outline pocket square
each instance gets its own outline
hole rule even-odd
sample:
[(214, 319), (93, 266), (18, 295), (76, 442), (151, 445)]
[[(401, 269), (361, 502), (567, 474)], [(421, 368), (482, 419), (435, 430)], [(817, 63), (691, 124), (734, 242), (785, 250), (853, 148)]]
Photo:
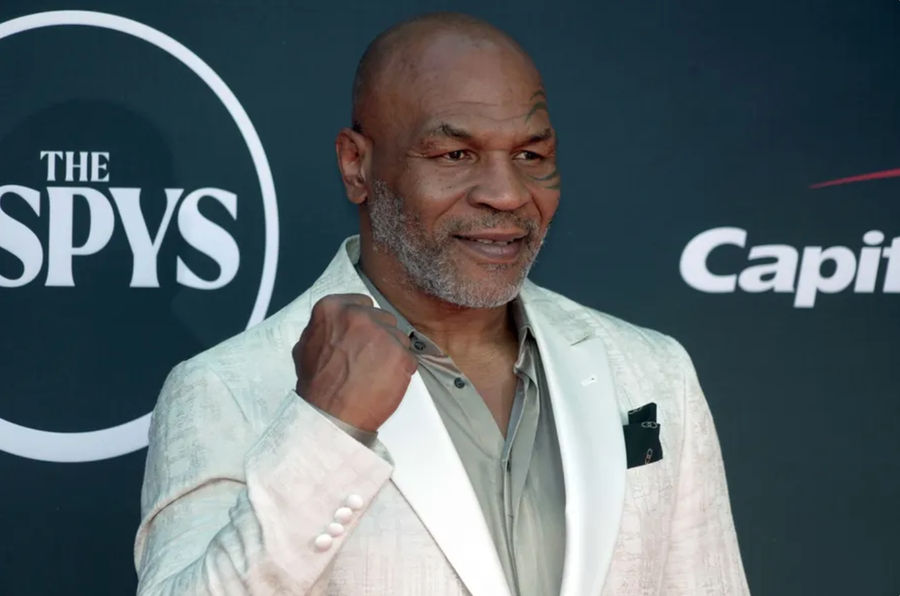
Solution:
[(628, 412), (628, 424), (622, 427), (626, 449), (627, 469), (655, 462), (661, 460), (663, 456), (661, 444), (659, 439), (660, 425), (656, 420), (657, 404), (651, 402)]

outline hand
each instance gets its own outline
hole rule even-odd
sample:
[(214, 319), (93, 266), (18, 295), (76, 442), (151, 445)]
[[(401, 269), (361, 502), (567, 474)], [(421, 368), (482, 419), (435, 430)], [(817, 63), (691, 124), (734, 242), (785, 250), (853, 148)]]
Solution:
[(359, 294), (335, 294), (324, 297), (314, 305), (309, 322), (292, 352), (298, 379), (296, 387), (298, 395), (320, 409), (359, 429), (375, 432), (397, 408), (417, 367), (416, 360), (409, 350), (410, 340), (397, 326), (397, 319), (386, 311), (375, 308), (370, 297)]

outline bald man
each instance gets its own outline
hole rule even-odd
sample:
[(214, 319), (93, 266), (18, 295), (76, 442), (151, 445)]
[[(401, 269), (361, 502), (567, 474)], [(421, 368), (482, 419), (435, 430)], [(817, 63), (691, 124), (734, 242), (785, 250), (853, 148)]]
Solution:
[(561, 182), (546, 92), (533, 62), (507, 34), (468, 16), (436, 13), (397, 25), (375, 38), (359, 64), (353, 90), (353, 126), (339, 131), (336, 154), (347, 196), (359, 209), (359, 235), (347, 239), (319, 280), (303, 295), (263, 323), (177, 366), (165, 383), (153, 419), (135, 557), (142, 595), (229, 594), (441, 595), (514, 596), (629, 594), (747, 594), (716, 433), (689, 358), (675, 340), (589, 309), (526, 280), (559, 201)]

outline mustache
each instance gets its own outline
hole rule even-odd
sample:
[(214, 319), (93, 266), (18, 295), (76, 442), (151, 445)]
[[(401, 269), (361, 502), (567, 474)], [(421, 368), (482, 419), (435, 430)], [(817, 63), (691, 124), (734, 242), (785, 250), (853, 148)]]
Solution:
[(532, 219), (519, 216), (513, 213), (503, 212), (493, 212), (470, 218), (454, 218), (445, 223), (442, 231), (447, 235), (463, 235), (479, 231), (498, 228), (505, 229), (513, 228), (520, 229), (526, 232), (526, 238), (532, 238), (540, 228), (538, 222)]

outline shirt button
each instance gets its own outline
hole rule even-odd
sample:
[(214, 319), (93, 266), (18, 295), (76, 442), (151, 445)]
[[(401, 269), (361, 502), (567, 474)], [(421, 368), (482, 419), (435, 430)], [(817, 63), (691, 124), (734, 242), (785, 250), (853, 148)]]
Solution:
[(455, 386), (458, 388), (464, 388), (466, 385), (466, 381), (461, 377), (456, 377), (454, 381)]
[(360, 510), (364, 505), (364, 500), (360, 495), (356, 494), (352, 494), (347, 497), (345, 502), (346, 506), (353, 510)]
[(336, 510), (334, 516), (334, 520), (342, 524), (349, 522), (352, 518), (353, 512), (350, 508), (346, 507), (341, 507)]
[(314, 543), (316, 549), (321, 552), (328, 550), (331, 546), (333, 542), (332, 536), (323, 533), (316, 537)]
[(342, 524), (335, 522), (333, 522), (328, 525), (326, 530), (328, 534), (334, 537), (340, 536), (346, 530)]
[(422, 341), (417, 339), (413, 343), (413, 347), (418, 351), (422, 351), (426, 348), (426, 344)]

